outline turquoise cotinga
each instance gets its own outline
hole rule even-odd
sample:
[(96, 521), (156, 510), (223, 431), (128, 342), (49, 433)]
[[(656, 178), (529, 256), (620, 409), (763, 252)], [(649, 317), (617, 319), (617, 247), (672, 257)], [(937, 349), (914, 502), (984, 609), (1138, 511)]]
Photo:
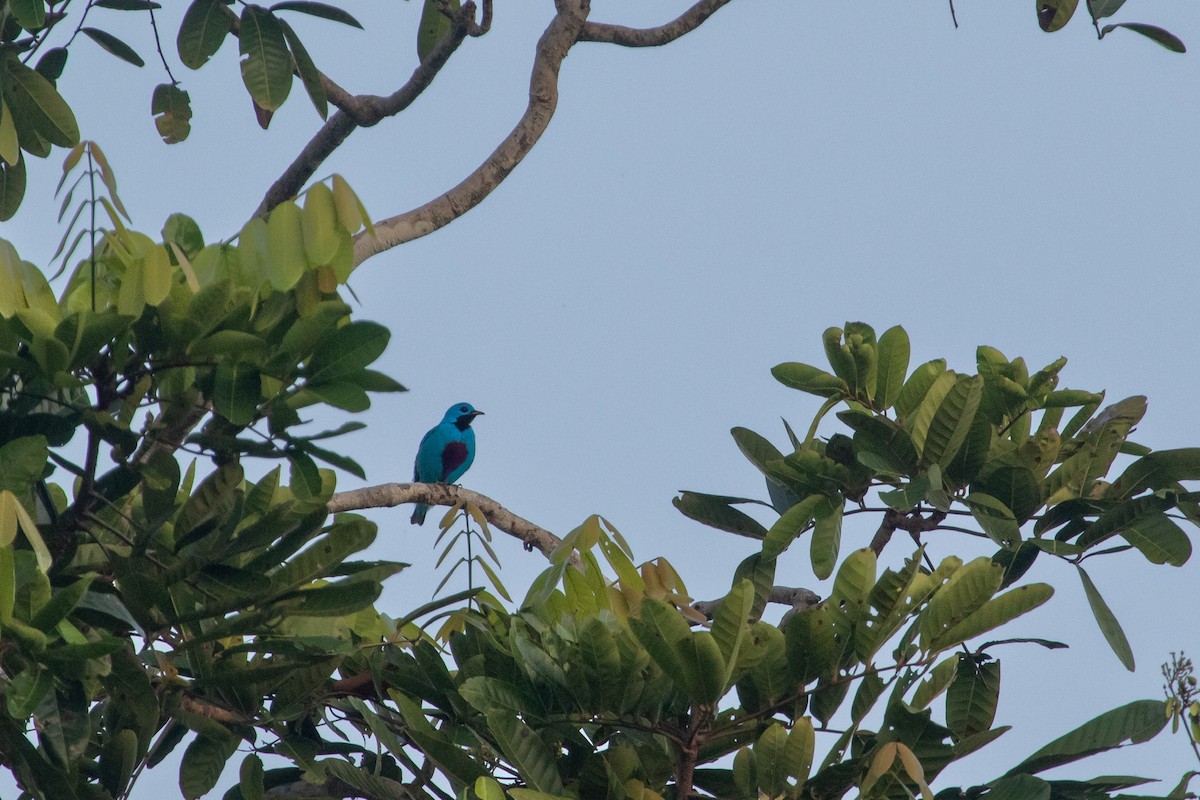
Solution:
[[(420, 443), (415, 461), (414, 482), (433, 483), (453, 483), (464, 474), (471, 465), (475, 455), (475, 436), (471, 424), (476, 416), (483, 414), (468, 403), (458, 403), (448, 409), (441, 422), (425, 434)], [(418, 503), (411, 518), (412, 524), (423, 524), (429, 506)]]

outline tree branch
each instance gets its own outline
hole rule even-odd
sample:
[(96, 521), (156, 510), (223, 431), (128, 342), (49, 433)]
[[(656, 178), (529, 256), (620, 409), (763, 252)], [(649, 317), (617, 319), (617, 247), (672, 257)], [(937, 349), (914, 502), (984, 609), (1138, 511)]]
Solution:
[(335, 494), (327, 505), (331, 513), (372, 508), (384, 508), (409, 503), (423, 503), (429, 505), (451, 506), (460, 503), (471, 503), (482, 512), (490, 525), (522, 541), (527, 550), (537, 549), (548, 557), (561, 541), (558, 537), (529, 521), (512, 513), (491, 498), (455, 485), (418, 483), (389, 483)]
[[(791, 610), (786, 613), (784, 619), (796, 612), (810, 609), (819, 604), (821, 600), (820, 596), (806, 588), (798, 587), (774, 586), (767, 597), (767, 602), (791, 606)], [(710, 619), (714, 616), (719, 600), (699, 601), (693, 604), (694, 608)]]
[(630, 47), (651, 47), (665, 45), (696, 29), (731, 0), (700, 0), (673, 21), (657, 27), (640, 29), (606, 23), (586, 22), (577, 41), (607, 43)]
[(296, 195), (321, 165), (357, 127), (369, 127), (406, 109), (430, 84), (468, 35), (482, 35), (490, 24), (491, 0), (484, 0), (484, 18), (482, 23), (475, 24), (475, 3), (468, 0), (451, 18), (451, 28), (415, 70), (405, 85), (389, 96), (367, 95), (352, 95), (322, 74), (322, 84), (330, 101), (339, 109), (312, 138), (292, 163), (268, 190), (255, 213), (262, 216), (280, 203)]
[(585, 23), (591, 0), (560, 0), (556, 4), (558, 11), (538, 41), (530, 81), (529, 100), (525, 112), (514, 128), (485, 161), (457, 185), (433, 200), (417, 208), (375, 223), (375, 237), (361, 233), (355, 239), (354, 264), (360, 264), (373, 255), (436, 231), (481, 203), (512, 171), (532, 148), (546, 129), (557, 105), (559, 68)]

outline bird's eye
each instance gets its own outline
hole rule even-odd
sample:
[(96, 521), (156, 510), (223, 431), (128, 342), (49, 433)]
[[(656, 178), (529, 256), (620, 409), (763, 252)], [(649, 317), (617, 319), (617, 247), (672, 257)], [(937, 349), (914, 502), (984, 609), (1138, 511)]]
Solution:
[(469, 409), (466, 405), (460, 406), (460, 409), (459, 409), (461, 413), (468, 413)]

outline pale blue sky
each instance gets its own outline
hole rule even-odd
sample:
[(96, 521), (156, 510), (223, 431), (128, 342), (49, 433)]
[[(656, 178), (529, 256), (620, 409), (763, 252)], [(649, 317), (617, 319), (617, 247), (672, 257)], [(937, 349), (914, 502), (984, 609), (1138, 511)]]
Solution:
[[(784, 445), (780, 416), (805, 426), (818, 403), (773, 381), (768, 369), (787, 359), (823, 364), (820, 331), (848, 320), (906, 326), (917, 361), (945, 355), (954, 369), (973, 371), (975, 346), (986, 342), (1037, 367), (1066, 354), (1065, 386), (1151, 398), (1136, 439), (1157, 449), (1200, 444), (1196, 421), (1200, 222), (1200, 60), (1173, 54), (1126, 30), (1098, 43), (1084, 15), (1053, 36), (1038, 29), (1031, 3), (960, 4), (956, 32), (945, 3), (828, 5), (736, 0), (700, 30), (665, 49), (633, 51), (599, 44), (578, 45), (563, 65), (558, 113), (533, 153), (481, 207), (436, 234), (369, 260), (353, 280), (363, 318), (380, 320), (394, 332), (382, 367), (413, 391), (379, 399), (365, 418), (371, 428), (342, 442), (376, 482), (409, 480), (416, 443), (452, 401), (468, 400), (488, 413), (477, 422), (479, 455), (462, 482), (560, 535), (597, 511), (613, 521), (643, 559), (663, 554), (680, 570), (696, 597), (719, 596), (752, 544), (683, 519), (669, 502), (679, 488), (762, 497), (761, 478), (738, 453), (727, 430), (743, 424)], [(170, 211), (191, 213), (211, 240), (234, 234), (319, 120), (298, 87), (267, 133), (256, 128), (230, 43), (198, 74), (172, 63), (197, 112), (190, 141), (170, 148), (159, 142), (148, 113), (150, 89), (162, 79), (146, 40), (130, 34), (151, 66), (138, 71), (77, 42), (60, 88), (76, 108), (84, 135), (106, 149), (137, 227), (154, 233)], [(1139, 670), (1126, 674), (1093, 626), (1072, 568), (1045, 558), (1031, 574), (1059, 587), (1051, 603), (1011, 626), (1011, 634), (1063, 639), (1071, 651), (1007, 650), (998, 723), (1018, 726), (990, 749), (947, 770), (938, 786), (986, 780), (1097, 712), (1160, 692), (1159, 664), (1180, 647), (1200, 656), (1196, 562), (1174, 571), (1129, 555), (1088, 562), (1132, 642)], [(488, 154), (524, 109), (531, 53), (552, 3), (499, 4), (491, 34), (466, 43), (427, 93), (398, 119), (356, 133), (319, 174), (342, 172), (376, 218), (409, 209), (453, 185)], [(349, 3), (368, 31), (297, 17), (294, 23), (319, 66), (352, 90), (390, 92), (412, 71), (420, 3)], [(379, 606), (397, 616), (427, 600), (434, 585), (431, 526), (411, 528), (406, 508), (382, 512), (377, 555), (414, 562), (390, 585)], [(0, 228), (27, 259), (44, 262), (57, 240), (51, 191), (60, 161), (31, 167), (33, 185), (20, 214)], [(1182, 736), (1165, 737), (1069, 774), (1144, 774), (1173, 780), (1196, 764)], [(1160, 23), (1200, 49), (1200, 15), (1187, 4), (1130, 0), (1119, 20)], [(651, 25), (673, 17), (686, 4), (595, 1), (593, 19)], [(543, 562), (503, 541), (504, 579), (518, 596)], [(779, 581), (824, 592), (800, 546), (781, 559)], [(177, 777), (164, 766), (144, 777), (135, 798), (153, 798)], [(933, 557), (966, 549), (948, 533), (937, 535)], [(844, 547), (866, 544), (871, 530), (847, 525)]]

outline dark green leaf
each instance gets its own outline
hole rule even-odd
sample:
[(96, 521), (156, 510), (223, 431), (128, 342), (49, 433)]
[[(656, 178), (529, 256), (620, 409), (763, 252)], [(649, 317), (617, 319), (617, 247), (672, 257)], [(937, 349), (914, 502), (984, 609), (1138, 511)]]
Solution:
[(955, 741), (990, 730), (997, 708), (1001, 677), (1000, 662), (995, 660), (978, 661), (971, 655), (960, 655), (958, 668), (953, 681), (947, 689), (946, 704), (946, 723), (953, 733)]
[(313, 383), (325, 382), (347, 377), (367, 367), (382, 355), (390, 338), (390, 331), (377, 323), (359, 320), (336, 329), (321, 339), (315, 348), (307, 370), (308, 380)]
[(1066, 25), (1077, 8), (1078, 0), (1039, 0), (1038, 7), (1038, 19), (1040, 27), (1047, 32), (1053, 32), (1059, 30)]
[[(171, 84), (159, 84), (154, 90), (152, 97), (151, 112), (155, 119), (155, 126), (165, 143), (172, 144), (184, 141), (189, 135), (192, 112), (188, 93)], [(199, 251), (199, 247), (193, 254)]]
[(258, 369), (252, 365), (224, 360), (219, 363), (216, 371), (212, 399), (214, 410), (235, 425), (248, 425), (254, 420), (261, 397), (261, 378)]
[(233, 19), (232, 13), (221, 0), (193, 0), (181, 22), (177, 40), (177, 48), (181, 61), (191, 69), (197, 69), (204, 65), (217, 51), (230, 31), (230, 24)]
[(39, 60), (35, 68), (38, 73), (53, 83), (62, 75), (68, 56), (67, 48), (57, 47), (45, 51)]
[(986, 796), (991, 800), (1052, 800), (1052, 787), (1050, 783), (1040, 778), (1026, 774), (1008, 775), (996, 781), (991, 784)]
[(277, 11), (290, 10), (308, 14), (362, 29), (363, 27), (354, 17), (341, 8), (323, 3), (306, 0), (286, 0), (270, 6), (270, 11)]
[(0, 162), (0, 221), (7, 221), (13, 217), (21, 204), (26, 188), (26, 172), (23, 158), (19, 158), (15, 165)]
[(1147, 741), (1157, 735), (1169, 721), (1163, 700), (1139, 700), (1104, 713), (1040, 749), (1006, 774), (1034, 773), (1065, 764), (1129, 743), (1136, 744)]
[(825, 397), (836, 397), (848, 395), (849, 389), (846, 381), (820, 369), (801, 363), (790, 362), (780, 364), (771, 369), (771, 373), (781, 384), (807, 393)]
[(271, 12), (258, 5), (246, 5), (242, 12), (239, 36), (239, 51), (242, 57), (241, 70), (244, 84), (258, 107), (266, 111), (274, 111), (281, 107), (289, 94), (293, 77), (291, 56), (282, 28)]
[(186, 749), (180, 767), (179, 785), (185, 800), (195, 800), (213, 789), (220, 777), (225, 764), (237, 749), (238, 739), (231, 735), (221, 738), (200, 734)]
[(1125, 667), (1132, 672), (1135, 668), (1135, 660), (1129, 643), (1117, 619), (1082, 566), (1076, 565), (1091, 609), (1096, 620), (1109, 645)]
[(883, 333), (879, 338), (877, 346), (878, 354), (878, 362), (877, 387), (874, 406), (884, 412), (897, 401), (903, 388), (910, 358), (910, 342), (906, 332), (901, 326), (894, 326)]
[(103, 49), (122, 60), (139, 67), (144, 66), (145, 62), (130, 46), (113, 35), (105, 31), (90, 27), (83, 27), (79, 30), (99, 45)]
[(328, 116), (328, 99), (318, 71), (311, 57), (308, 53), (299, 37), (285, 21), (278, 20), (291, 51), (296, 65), (296, 69), (311, 100), (319, 115), (325, 120)]
[[(5, 99), (19, 126), (24, 121), (32, 132), (49, 144), (70, 147), (79, 142), (79, 130), (73, 112), (51, 83), (39, 73), (25, 66), (15, 58), (5, 58), (4, 63), (8, 76), (5, 89)], [(37, 152), (30, 149), (25, 132), (21, 131), (21, 147), (31, 152)]]
[(881, 461), (880, 466), (886, 465), (888, 473), (894, 475), (910, 475), (917, 469), (918, 455), (909, 435), (905, 430), (885, 418), (854, 411), (842, 411), (837, 414), (838, 418), (854, 430), (854, 446), (857, 454), (870, 453), (874, 455)]
[(451, 30), (451, 20), (443, 11), (443, 5), (451, 11), (458, 11), (460, 7), (459, 0), (450, 0), (446, 2), (442, 0), (425, 0), (419, 25), (417, 43), (417, 49), (419, 60), (424, 61), (440, 41)]
[(46, 17), (46, 3), (42, 0), (9, 0), (9, 9), (16, 22), (27, 30), (33, 31), (41, 28), (45, 25)]
[(1101, 30), (1101, 38), (1117, 28), (1125, 28), (1140, 34), (1158, 43), (1166, 49), (1179, 53), (1186, 53), (1186, 48), (1183, 42), (1173, 34), (1159, 27), (1142, 23), (1116, 23), (1104, 26)]
[(151, 0), (94, 0), (92, 6), (116, 10), (139, 11), (156, 10), (162, 7), (160, 4)]
[(1101, 19), (1113, 15), (1124, 4), (1125, 0), (1092, 0), (1088, 5), (1094, 19)]
[(762, 524), (743, 512), (731, 507), (731, 502), (750, 502), (739, 498), (731, 498), (686, 491), (682, 491), (681, 496), (671, 500), (676, 508), (686, 516), (711, 527), (761, 540), (766, 536), (767, 530)]

